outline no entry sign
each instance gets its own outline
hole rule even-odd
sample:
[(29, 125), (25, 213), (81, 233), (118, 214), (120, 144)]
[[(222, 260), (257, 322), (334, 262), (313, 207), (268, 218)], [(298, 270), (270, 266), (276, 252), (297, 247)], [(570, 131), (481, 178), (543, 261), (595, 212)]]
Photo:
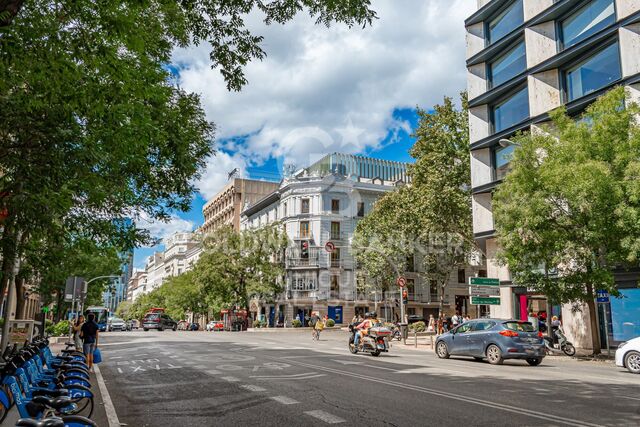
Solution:
[(333, 252), (335, 249), (335, 244), (332, 242), (330, 241), (325, 244), (325, 250), (329, 253)]
[(402, 288), (406, 286), (406, 278), (401, 276), (397, 278), (397, 285)]

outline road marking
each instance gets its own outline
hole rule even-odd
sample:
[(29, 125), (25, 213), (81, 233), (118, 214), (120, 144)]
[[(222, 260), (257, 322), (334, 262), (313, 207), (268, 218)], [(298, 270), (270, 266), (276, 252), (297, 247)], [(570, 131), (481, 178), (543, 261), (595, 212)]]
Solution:
[(230, 371), (235, 371), (244, 369), (240, 366), (232, 365), (219, 365), (215, 367), (218, 369)]
[(184, 361), (186, 362), (182, 362), (186, 365), (192, 365), (196, 364), (196, 362), (190, 361)]
[(177, 366), (170, 364), (168, 364), (168, 369), (179, 369), (183, 367), (181, 366)]
[(120, 359), (124, 357), (122, 356), (112, 356), (114, 357), (110, 357), (110, 359)]
[(477, 405), (517, 414), (523, 415), (548, 421), (554, 421), (570, 425), (578, 425), (594, 427), (602, 427), (602, 425), (559, 416), (551, 414), (543, 415), (536, 411), (530, 410), (523, 408), (471, 397), (428, 388), (374, 377), (322, 366), (314, 365), (295, 360), (294, 363), (314, 369), (321, 370), (337, 374), (393, 386), (432, 395), (468, 403), (473, 403)]
[(123, 372), (121, 368), (117, 368), (118, 371), (121, 375)]
[(633, 400), (640, 401), (640, 398), (631, 397), (627, 396), (616, 396), (617, 398), (621, 398)]
[(250, 376), (250, 378), (255, 378), (261, 380), (300, 380), (321, 377), (326, 376), (326, 374), (319, 374), (316, 372), (311, 372), (307, 373), (297, 374), (292, 375), (268, 376)]
[(147, 371), (140, 366), (136, 366), (131, 368), (133, 368), (133, 369), (132, 373), (140, 371), (143, 372)]
[(173, 356), (169, 356), (169, 358), (178, 358), (181, 356), (175, 355), (171, 355)]
[(343, 423), (347, 421), (327, 412), (322, 410), (314, 410), (312, 411), (305, 411), (304, 413), (310, 416), (314, 417), (323, 421), (329, 424), (334, 424)]
[(291, 398), (284, 396), (273, 396), (270, 398), (282, 404), (287, 405), (298, 404), (299, 402)]
[(120, 423), (112, 401), (98, 365), (94, 365), (94, 370), (98, 383), (100, 392), (104, 405), (109, 427), (119, 427), (122, 425)]
[(335, 360), (336, 359), (333, 359), (331, 360), (334, 362), (336, 362), (345, 365), (358, 365), (363, 363), (359, 361)]
[(195, 369), (203, 370), (208, 368), (207, 367), (203, 365), (196, 365), (198, 366), (193, 366), (194, 370)]
[(262, 392), (266, 391), (266, 389), (262, 387), (254, 385), (241, 385), (240, 387), (253, 392)]
[(221, 371), (215, 370), (216, 369), (213, 369), (204, 371), (206, 374), (212, 375), (216, 375), (221, 374)]
[(241, 379), (234, 377), (230, 376), (226, 376), (224, 377), (220, 377), (224, 380), (230, 382), (239, 382), (240, 380)]

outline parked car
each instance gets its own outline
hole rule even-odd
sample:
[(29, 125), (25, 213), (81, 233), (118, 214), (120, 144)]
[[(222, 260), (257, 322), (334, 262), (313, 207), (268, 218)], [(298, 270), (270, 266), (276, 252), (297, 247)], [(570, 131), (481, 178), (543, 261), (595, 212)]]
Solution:
[(129, 321), (131, 322), (130, 323), (131, 329), (139, 329), (140, 325), (140, 323), (137, 319), (133, 319)]
[(113, 317), (111, 318), (110, 318), (107, 324), (107, 331), (121, 331), (126, 330), (126, 325), (124, 320), (119, 318)]
[(189, 330), (192, 331), (197, 331), (201, 328), (200, 327), (199, 323), (195, 322), (189, 325)]
[(540, 365), (545, 355), (545, 347), (542, 333), (535, 330), (531, 323), (517, 320), (485, 319), (477, 319), (465, 323), (438, 337), (435, 346), (436, 355), (440, 358), (448, 358), (452, 355), (473, 357), (477, 360), (487, 359), (492, 364), (502, 364), (505, 359), (523, 359), (533, 366)]
[(187, 330), (188, 330), (190, 323), (184, 320), (182, 320), (178, 322), (178, 326), (177, 329), (182, 331)]
[(171, 317), (164, 313), (148, 313), (143, 320), (143, 330), (147, 331), (150, 329), (156, 329), (162, 331), (165, 329), (171, 329), (175, 331), (177, 328), (177, 324)]
[(418, 322), (425, 322), (425, 318), (423, 316), (419, 315), (408, 315), (407, 318), (408, 324), (412, 324)]
[(224, 329), (224, 323), (221, 321), (218, 321), (214, 320), (207, 323), (206, 328), (207, 331), (223, 331)]
[(630, 372), (636, 374), (640, 374), (640, 336), (619, 344), (615, 356), (616, 366), (624, 367)]

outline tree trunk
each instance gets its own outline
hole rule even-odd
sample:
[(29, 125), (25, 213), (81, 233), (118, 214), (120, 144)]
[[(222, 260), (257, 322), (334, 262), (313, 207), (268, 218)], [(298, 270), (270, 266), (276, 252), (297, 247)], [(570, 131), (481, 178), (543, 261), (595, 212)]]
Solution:
[(440, 286), (440, 290), (439, 309), (439, 313), (438, 315), (440, 316), (444, 314), (444, 300), (446, 284), (448, 282), (444, 281)]
[(587, 304), (589, 312), (591, 331), (591, 337), (593, 349), (593, 354), (601, 354), (601, 349), (599, 331), (599, 327), (597, 318), (597, 314), (594, 291), (592, 284), (587, 284)]
[(15, 281), (16, 297), (16, 319), (26, 319), (25, 313), (26, 301), (24, 297), (25, 286), (24, 288), (25, 279), (22, 277), (16, 277)]
[(2, 253), (2, 270), (0, 273), (0, 307), (3, 304), (5, 296), (5, 292), (8, 288), (8, 285), (14, 273), (13, 272), (15, 259), (17, 255), (17, 248), (18, 244), (11, 219), (8, 219), (2, 234), (2, 239), (0, 242)]
[(0, 20), (0, 27), (4, 27), (10, 25), (15, 17), (19, 12), (22, 7), (24, 0), (0, 0), (0, 13), (2, 17)]

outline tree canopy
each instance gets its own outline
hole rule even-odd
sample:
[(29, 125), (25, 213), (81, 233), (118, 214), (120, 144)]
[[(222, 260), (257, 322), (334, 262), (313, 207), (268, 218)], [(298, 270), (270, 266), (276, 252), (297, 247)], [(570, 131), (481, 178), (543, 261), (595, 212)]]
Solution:
[(600, 350), (594, 299), (596, 290), (603, 289), (617, 296), (613, 272), (616, 268), (640, 265), (640, 128), (637, 121), (638, 105), (625, 101), (624, 88), (616, 88), (600, 98), (579, 118), (569, 117), (563, 107), (551, 113), (552, 124), (543, 132), (522, 134), (513, 139), (517, 145), (511, 160), (509, 173), (494, 195), (493, 208), (496, 230), (501, 249), (499, 255), (502, 262), (509, 267), (515, 283), (520, 283), (544, 293), (555, 303), (586, 303), (590, 313), (594, 353)]
[(451, 98), (445, 97), (443, 104), (435, 106), (432, 112), (418, 110), (420, 120), (414, 135), (416, 141), (409, 153), (417, 160), (410, 170), (411, 184), (387, 194), (377, 201), (373, 211), (358, 223), (354, 243), (357, 250), (356, 257), (369, 277), (390, 281), (392, 276), (404, 272), (407, 257), (414, 256), (416, 262), (422, 265), (421, 274), (425, 281), (436, 283), (440, 290), (440, 312), (444, 304), (444, 292), (452, 271), (468, 263), (475, 248), (472, 232), (468, 124), (466, 94), (462, 94), (461, 101), (462, 108), (458, 109)]

